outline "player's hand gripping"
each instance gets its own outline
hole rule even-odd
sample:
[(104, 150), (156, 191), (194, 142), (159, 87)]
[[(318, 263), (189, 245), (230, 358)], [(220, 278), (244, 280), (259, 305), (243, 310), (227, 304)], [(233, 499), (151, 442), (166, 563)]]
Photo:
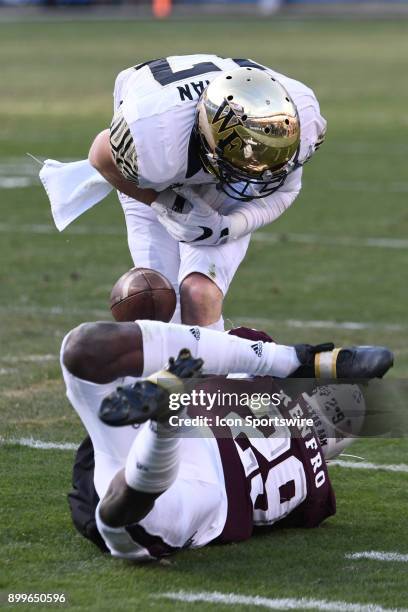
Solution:
[(222, 244), (228, 240), (230, 225), (228, 217), (220, 214), (215, 210), (191, 188), (184, 187), (176, 190), (177, 194), (173, 191), (167, 190), (158, 196), (151, 206), (157, 214), (159, 221), (173, 238), (178, 241), (199, 246), (214, 246)]

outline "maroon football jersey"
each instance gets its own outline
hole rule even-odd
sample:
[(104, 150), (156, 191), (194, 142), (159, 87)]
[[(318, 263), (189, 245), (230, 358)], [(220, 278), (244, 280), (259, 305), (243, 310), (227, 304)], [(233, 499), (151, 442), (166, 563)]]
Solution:
[[(335, 497), (318, 437), (312, 425), (274, 427), (268, 424), (254, 427), (225, 424), (211, 427), (216, 437), (224, 472), (228, 504), (227, 520), (218, 540), (224, 542), (241, 541), (250, 537), (255, 527), (277, 524), (284, 526), (315, 527), (328, 517), (334, 514), (336, 509)], [(208, 390), (216, 388), (232, 397), (234, 393), (251, 395), (266, 393), (271, 396), (281, 392), (281, 382), (270, 377), (260, 377), (246, 381), (214, 377), (204, 382), (203, 386)], [(301, 398), (291, 398), (286, 395), (285, 403), (280, 402), (272, 413), (288, 419), (299, 418), (311, 418), (307, 403)], [(234, 423), (234, 416), (239, 423), (258, 415), (249, 406), (228, 404), (215, 410), (220, 418), (225, 417), (229, 423)], [(271, 341), (265, 334), (244, 328), (240, 328), (232, 333), (256, 341)]]

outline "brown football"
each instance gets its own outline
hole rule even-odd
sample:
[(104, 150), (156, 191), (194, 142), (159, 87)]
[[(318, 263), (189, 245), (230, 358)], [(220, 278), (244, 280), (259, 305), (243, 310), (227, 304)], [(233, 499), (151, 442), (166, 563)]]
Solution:
[(120, 277), (113, 287), (110, 296), (110, 306), (112, 314), (116, 321), (121, 322), (133, 321), (137, 319), (148, 319), (169, 322), (173, 315), (176, 307), (176, 294), (169, 280), (160, 273), (151, 269), (143, 268), (132, 268)]

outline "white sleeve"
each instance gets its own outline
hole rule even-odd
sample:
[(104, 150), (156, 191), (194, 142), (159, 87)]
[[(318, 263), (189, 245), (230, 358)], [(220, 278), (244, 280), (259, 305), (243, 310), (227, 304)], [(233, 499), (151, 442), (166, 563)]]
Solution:
[(327, 128), (327, 122), (324, 117), (320, 114), (320, 108), (318, 102), (312, 91), (309, 95), (302, 96), (301, 107), (299, 104), (298, 109), (300, 117), (301, 127), (301, 142), (299, 158), (299, 162), (303, 164), (310, 159), (324, 141)]
[(118, 109), (122, 102), (125, 94), (126, 84), (128, 80), (135, 71), (133, 66), (124, 70), (119, 73), (116, 78), (115, 82), (113, 95), (114, 101), (114, 113)]
[(227, 216), (230, 222), (230, 237), (233, 239), (239, 238), (275, 221), (293, 203), (300, 191), (301, 187), (302, 168), (299, 168), (290, 175), (283, 186), (271, 195), (266, 197), (235, 205)]

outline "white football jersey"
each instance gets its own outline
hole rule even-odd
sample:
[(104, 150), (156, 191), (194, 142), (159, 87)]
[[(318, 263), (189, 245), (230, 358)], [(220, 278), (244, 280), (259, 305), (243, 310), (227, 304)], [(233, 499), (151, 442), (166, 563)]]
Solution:
[(233, 70), (241, 66), (248, 66), (266, 70), (286, 88), (297, 107), (300, 119), (301, 131), (300, 162), (307, 160), (314, 152), (324, 137), (326, 122), (320, 114), (319, 104), (312, 90), (300, 82), (289, 78), (251, 60), (224, 58), (209, 54), (173, 56), (147, 62), (122, 71), (116, 79), (114, 95), (115, 112), (120, 108), (132, 136), (137, 164), (137, 180), (140, 187), (162, 191), (169, 187), (186, 184), (195, 185), (214, 183), (216, 178), (202, 169), (192, 137), (197, 102), (207, 84), (222, 72)]

